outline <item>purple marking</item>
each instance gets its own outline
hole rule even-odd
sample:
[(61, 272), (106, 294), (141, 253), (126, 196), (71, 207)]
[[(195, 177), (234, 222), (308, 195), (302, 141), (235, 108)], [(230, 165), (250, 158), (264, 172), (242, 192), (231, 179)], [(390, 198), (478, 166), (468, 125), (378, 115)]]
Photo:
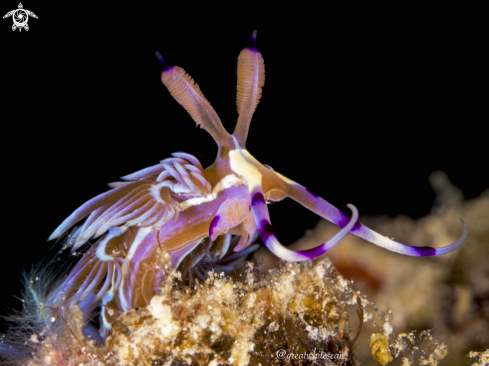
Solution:
[(429, 256), (435, 256), (436, 254), (436, 249), (431, 247), (412, 247), (410, 246), (418, 255), (422, 257)]
[(251, 37), (253, 45), (253, 48), (256, 52), (256, 38), (257, 32), (255, 29), (252, 34), (252, 37)]
[(319, 246), (317, 247), (301, 251), (300, 252), (301, 254), (306, 256), (310, 259), (313, 259), (325, 253), (326, 251), (323, 250), (322, 246)]
[(317, 198), (321, 197), (311, 192), (308, 188), (304, 187), (304, 188), (306, 191), (308, 193), (314, 197), (315, 198)]
[(216, 215), (211, 222), (209, 230), (209, 237), (211, 238), (213, 235), (216, 227), (220, 219), (220, 215)]
[(167, 66), (163, 69), (162, 73), (169, 72), (173, 70), (173, 67), (171, 66)]
[(253, 195), (251, 200), (251, 204), (253, 207), (259, 204), (266, 204), (265, 198), (261, 192), (258, 192)]
[(263, 241), (266, 242), (270, 236), (275, 236), (273, 229), (270, 222), (268, 220), (264, 219), (260, 221), (260, 224), (258, 228), (260, 235)]
[[(338, 225), (340, 228), (344, 228), (350, 221), (351, 219), (342, 214), (342, 218), (341, 219), (338, 223)], [(354, 225), (350, 231), (351, 232), (353, 232), (358, 230), (361, 228), (361, 224), (357, 221)]]
[(246, 49), (255, 53), (259, 53), (259, 52), (256, 48), (256, 47), (251, 48), (253, 47), (249, 47)]

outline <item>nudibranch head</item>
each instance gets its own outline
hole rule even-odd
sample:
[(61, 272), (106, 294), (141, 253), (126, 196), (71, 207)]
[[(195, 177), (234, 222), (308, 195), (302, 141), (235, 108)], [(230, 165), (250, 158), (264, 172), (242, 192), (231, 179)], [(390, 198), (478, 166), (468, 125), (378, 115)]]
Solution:
[[(192, 78), (180, 67), (167, 65), (159, 52), (156, 57), (165, 65), (160, 79), (178, 103), (182, 105), (194, 121), (211, 135), (219, 147), (218, 157), (212, 165), (204, 169), (198, 159), (191, 155), (179, 152), (155, 165), (122, 177), (122, 181), (110, 184), (111, 190), (90, 200), (77, 209), (55, 230), (50, 239), (58, 238), (79, 222), (85, 220), (70, 238), (68, 243), (74, 251), (92, 239), (92, 244), (50, 300), (51, 307), (60, 308), (67, 304), (77, 304), (85, 314), (91, 314), (97, 306), (101, 306), (102, 332), (106, 336), (116, 313), (148, 305), (152, 296), (158, 293), (163, 274), (157, 263), (157, 256), (161, 249), (169, 253), (172, 267), (181, 269), (186, 278), (203, 278), (210, 268), (228, 273), (259, 247), (253, 243), (257, 231), (269, 250), (285, 261), (306, 261), (322, 255), (349, 233), (353, 234), (391, 251), (410, 256), (435, 256), (453, 251), (465, 241), (468, 232), (466, 224), (462, 220), (463, 234), (456, 242), (443, 248), (415, 247), (396, 242), (369, 229), (358, 222), (358, 213), (354, 205), (347, 205), (352, 212), (351, 219), (320, 197), (310, 193), (308, 189), (262, 164), (247, 151), (246, 142), (251, 120), (261, 98), (265, 80), (264, 59), (256, 48), (256, 30), (252, 35), (253, 47), (243, 49), (238, 57), (237, 105), (238, 119), (233, 135), (226, 131), (217, 114)], [(340, 231), (330, 240), (314, 248), (300, 251), (291, 251), (281, 244), (274, 233), (267, 206), (267, 201), (280, 201), (288, 196), (310, 210), (340, 227)]]

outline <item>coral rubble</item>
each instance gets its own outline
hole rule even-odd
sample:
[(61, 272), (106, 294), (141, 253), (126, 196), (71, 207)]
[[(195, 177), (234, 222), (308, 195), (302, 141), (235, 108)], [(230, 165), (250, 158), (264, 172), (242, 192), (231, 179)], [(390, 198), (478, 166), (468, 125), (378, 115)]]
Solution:
[(206, 281), (195, 280), (191, 288), (184, 283), (180, 272), (171, 269), (167, 252), (159, 252), (160, 268), (166, 268), (160, 293), (154, 296), (147, 307), (132, 310), (118, 315), (111, 334), (103, 345), (84, 335), (81, 330), (85, 320), (76, 305), (66, 311), (70, 316), (65, 318), (55, 309), (43, 307), (39, 288), (28, 287), (25, 297), (28, 305), (17, 318), (20, 326), (12, 329), (12, 335), (3, 338), (3, 349), (10, 349), (10, 364), (35, 366), (50, 365), (118, 366), (123, 365), (267, 365), (288, 363), (318, 365), (358, 365), (353, 347), (363, 322), (372, 322), (377, 315), (381, 322), (370, 342), (373, 358), (384, 365), (391, 360), (404, 358), (405, 364), (410, 366), (414, 350), (425, 340), (429, 340), (425, 354), (418, 361), (427, 361), (426, 365), (437, 365), (437, 361), (446, 355), (445, 346), (433, 340), (428, 332), (419, 335), (402, 333), (396, 335), (390, 323), (390, 311), (380, 312), (347, 280), (339, 274), (327, 258), (313, 262), (295, 263), (282, 262), (278, 269), (260, 271), (255, 264), (248, 262), (245, 270), (234, 279), (209, 270)]
[[(20, 351), (11, 358), (12, 364), (43, 365), (161, 365), (165, 364), (192, 365), (252, 365), (281, 364), (286, 359), (303, 360), (307, 358), (316, 365), (357, 365), (351, 351), (350, 327), (346, 308), (351, 305), (365, 307), (369, 302), (351, 287), (350, 282), (334, 272), (334, 266), (326, 259), (316, 263), (283, 263), (279, 269), (261, 274), (252, 263), (247, 263), (247, 269), (241, 274), (242, 280), (234, 280), (221, 274), (210, 271), (205, 282), (196, 280), (192, 288), (183, 284), (180, 272), (168, 270), (159, 294), (153, 297), (149, 306), (120, 314), (105, 345), (100, 345), (84, 336), (80, 330), (82, 320), (75, 306), (71, 317), (60, 319), (60, 314), (46, 309), (27, 309), (38, 314), (38, 324), (31, 324), (30, 329), (24, 329), (25, 344), (20, 345), (5, 338), (5, 347), (17, 347)], [(162, 268), (169, 268), (169, 255), (162, 252), (160, 256)], [(49, 316), (46, 326), (45, 317), (39, 315), (40, 310)], [(36, 318), (36, 314), (30, 314), (31, 318)]]

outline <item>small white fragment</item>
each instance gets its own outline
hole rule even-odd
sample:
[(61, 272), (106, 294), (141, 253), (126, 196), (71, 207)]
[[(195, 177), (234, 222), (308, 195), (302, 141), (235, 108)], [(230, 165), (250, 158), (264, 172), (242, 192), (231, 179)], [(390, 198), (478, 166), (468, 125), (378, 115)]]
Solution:
[(153, 317), (165, 323), (172, 321), (171, 307), (168, 305), (163, 304), (163, 303), (167, 296), (153, 296), (147, 308)]
[(39, 343), (39, 340), (37, 334), (32, 334), (29, 340), (34, 343)]
[(248, 294), (247, 305), (248, 308), (253, 308), (255, 304), (257, 296), (255, 292)]
[(278, 330), (279, 330), (280, 327), (275, 321), (271, 323), (270, 324), (268, 328), (269, 333), (270, 332), (274, 332)]
[(390, 324), (389, 322), (385, 322), (383, 326), (384, 334), (386, 336), (387, 336), (392, 333), (393, 328)]
[(411, 366), (411, 364), (408, 358), (407, 357), (403, 357), (402, 360), (402, 366)]
[(340, 276), (336, 276), (338, 277), (336, 278), (340, 287), (345, 288), (348, 286), (348, 279), (347, 281), (344, 277)]

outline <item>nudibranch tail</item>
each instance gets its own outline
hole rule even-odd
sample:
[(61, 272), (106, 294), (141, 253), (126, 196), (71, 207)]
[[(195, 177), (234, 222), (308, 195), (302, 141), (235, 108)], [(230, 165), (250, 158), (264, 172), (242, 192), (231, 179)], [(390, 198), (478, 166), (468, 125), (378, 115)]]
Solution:
[[(372, 230), (358, 222), (353, 227), (350, 232), (355, 235), (385, 249), (408, 256), (419, 256), (419, 257), (443, 255), (453, 251), (460, 247), (466, 241), (468, 234), (468, 228), (466, 223), (460, 218), (463, 229), (461, 237), (455, 242), (447, 246), (439, 248), (429, 247), (415, 247), (400, 243), (390, 239)], [(320, 197), (312, 194), (304, 187), (294, 182), (290, 182), (287, 195), (305, 207), (327, 220), (342, 228), (346, 226), (348, 222), (348, 218), (338, 209)]]
[[(239, 115), (236, 127), (233, 135), (238, 142), (240, 147), (244, 148), (247, 137), (252, 116), (256, 109), (261, 97), (265, 79), (265, 74), (264, 61), (261, 54), (255, 47), (251, 48), (246, 48), (242, 50), (238, 57), (237, 78), (237, 108)], [(253, 44), (255, 44), (256, 36), (256, 29), (252, 35)]]

